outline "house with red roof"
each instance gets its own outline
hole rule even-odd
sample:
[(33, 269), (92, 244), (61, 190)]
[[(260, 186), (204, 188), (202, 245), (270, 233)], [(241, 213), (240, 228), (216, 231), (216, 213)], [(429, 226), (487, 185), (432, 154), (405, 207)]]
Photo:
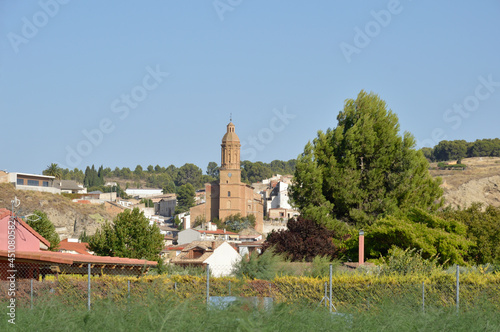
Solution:
[(0, 213), (0, 280), (5, 280), (14, 272), (16, 279), (32, 278), (36, 280), (49, 274), (57, 275), (61, 273), (72, 274), (87, 274), (89, 265), (91, 269), (91, 274), (100, 275), (104, 274), (119, 275), (134, 275), (138, 276), (148, 271), (151, 267), (156, 266), (158, 262), (141, 259), (134, 259), (117, 257), (95, 256), (87, 254), (77, 254), (47, 251), (50, 243), (20, 218), (12, 215), (11, 211), (1, 208)]
[(208, 265), (212, 276), (218, 277), (231, 275), (236, 265), (241, 261), (241, 257), (235, 248), (225, 241), (193, 241), (181, 249), (179, 254), (169, 261), (174, 264), (184, 266), (199, 266), (206, 267)]
[(88, 248), (88, 243), (82, 242), (78, 239), (68, 238), (70, 239), (65, 239), (61, 241), (60, 241), (58, 249), (59, 252), (75, 254), (77, 254), (92, 255), (93, 253)]

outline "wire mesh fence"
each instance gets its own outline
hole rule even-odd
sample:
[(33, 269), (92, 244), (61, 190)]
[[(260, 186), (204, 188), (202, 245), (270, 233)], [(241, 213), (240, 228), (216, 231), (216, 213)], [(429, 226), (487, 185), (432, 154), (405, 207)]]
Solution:
[(99, 301), (111, 301), (118, 306), (125, 305), (130, 301), (146, 300), (151, 296), (158, 298), (197, 299), (212, 304), (216, 299), (225, 303), (233, 301), (252, 298), (266, 308), (270, 302), (305, 303), (320, 306), (331, 306), (334, 311), (375, 310), (384, 304), (390, 303), (413, 310), (425, 310), (438, 307), (455, 307), (466, 310), (485, 302), (491, 302), (499, 311), (500, 285), (499, 281), (481, 282), (460, 281), (455, 278), (445, 278), (433, 282), (416, 280), (419, 278), (352, 278), (346, 277), (340, 278), (333, 276), (321, 278), (295, 277), (284, 276), (268, 280), (253, 280), (231, 276), (215, 277), (215, 266), (205, 266), (205, 271), (197, 275), (150, 275), (143, 273), (138, 276), (136, 270), (127, 268), (107, 274), (90, 264), (76, 268), (73, 274), (69, 268), (63, 273), (52, 266), (27, 266), (22, 273), (17, 274), (15, 280), (7, 279), (10, 274), (5, 270), (1, 272), (0, 289), (0, 302), (5, 303), (14, 298), (17, 306), (34, 307), (48, 301), (58, 301), (72, 307), (86, 307), (91, 310), (93, 304)]

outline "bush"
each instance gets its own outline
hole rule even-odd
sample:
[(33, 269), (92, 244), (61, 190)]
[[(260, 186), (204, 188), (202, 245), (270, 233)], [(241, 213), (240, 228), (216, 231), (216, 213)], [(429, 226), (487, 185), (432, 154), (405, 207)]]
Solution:
[(278, 272), (279, 268), (279, 263), (283, 261), (282, 257), (274, 253), (273, 250), (266, 250), (263, 254), (259, 255), (255, 253), (249, 257), (246, 254), (235, 267), (234, 272), (235, 276), (242, 278), (244, 277), (252, 279), (258, 279), (269, 280), (275, 277)]
[(394, 274), (403, 275), (416, 274), (429, 275), (437, 270), (442, 270), (442, 267), (438, 263), (438, 257), (435, 256), (425, 260), (422, 256), (422, 250), (410, 249), (403, 250), (397, 247), (392, 247), (389, 251), (390, 256), (383, 258), (382, 260), (384, 264), (382, 271), (383, 274), (387, 275)]

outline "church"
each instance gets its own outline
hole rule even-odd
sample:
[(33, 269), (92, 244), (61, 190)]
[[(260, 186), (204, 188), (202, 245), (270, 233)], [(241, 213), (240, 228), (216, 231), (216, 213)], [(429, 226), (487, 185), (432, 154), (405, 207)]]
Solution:
[(255, 229), (262, 234), (263, 228), (263, 206), (262, 197), (258, 194), (254, 193), (254, 188), (247, 184), (241, 182), (240, 153), (240, 141), (235, 131), (235, 126), (231, 121), (227, 126), (227, 131), (222, 139), (221, 152), (220, 180), (205, 184), (206, 199), (205, 203), (200, 204), (190, 209), (190, 219), (193, 224), (200, 215), (205, 221), (210, 221), (216, 218), (224, 221), (228, 216), (238, 214), (245, 216), (252, 214), (256, 217), (256, 222)]

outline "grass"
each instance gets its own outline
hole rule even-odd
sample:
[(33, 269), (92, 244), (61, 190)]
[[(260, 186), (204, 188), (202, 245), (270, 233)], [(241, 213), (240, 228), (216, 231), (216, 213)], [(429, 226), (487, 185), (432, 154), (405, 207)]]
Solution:
[(94, 304), (90, 312), (83, 306), (67, 306), (54, 299), (38, 304), (32, 311), (28, 308), (18, 308), (16, 314), (16, 326), (9, 324), (4, 316), (0, 322), (0, 331), (16, 330), (21, 331), (187, 331), (363, 331), (500, 331), (500, 316), (498, 311), (485, 304), (457, 314), (455, 308), (432, 308), (424, 312), (419, 308), (402, 306), (387, 302), (368, 310), (344, 311), (345, 316), (331, 315), (325, 307), (320, 307), (316, 304), (275, 304), (267, 311), (244, 302), (230, 306), (226, 309), (207, 309), (206, 304), (199, 301), (182, 301), (167, 297), (150, 297), (145, 301), (131, 299), (129, 305), (119, 305), (109, 300), (104, 300)]

